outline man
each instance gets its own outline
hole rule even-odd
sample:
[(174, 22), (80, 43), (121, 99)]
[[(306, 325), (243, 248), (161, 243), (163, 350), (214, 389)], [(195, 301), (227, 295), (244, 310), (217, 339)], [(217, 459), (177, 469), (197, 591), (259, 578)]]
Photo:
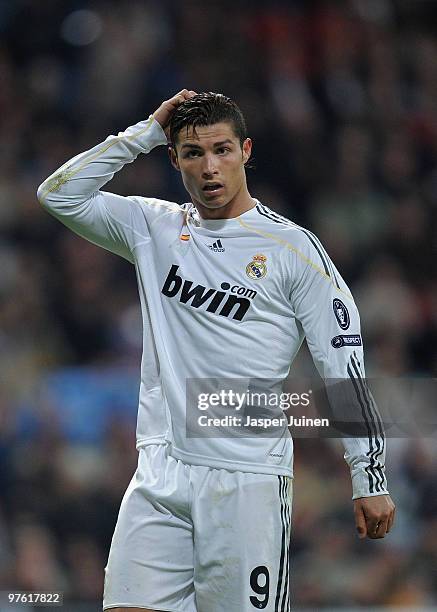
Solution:
[[(385, 444), (379, 417), (365, 385), (358, 314), (350, 292), (315, 236), (265, 207), (248, 193), (245, 171), (252, 147), (240, 109), (224, 95), (183, 90), (162, 105), (146, 120), (67, 162), (40, 186), (37, 198), (48, 211), (80, 235), (134, 263), (138, 280), (144, 327), (143, 351), (137, 432), (138, 468), (123, 498), (106, 569), (104, 609), (192, 612), (242, 612), (257, 609), (276, 611), (289, 609), (288, 545), (291, 513), (292, 441), (286, 428), (276, 435), (187, 436), (187, 428), (196, 408), (187, 399), (191, 379), (284, 379), (305, 336), (322, 378), (350, 378), (362, 405), (368, 436), (345, 439), (345, 457), (351, 470), (355, 518), (360, 537), (380, 538), (390, 531), (394, 518), (394, 505), (387, 492), (384, 471)], [(119, 196), (99, 190), (127, 163), (158, 145), (166, 145), (169, 138), (170, 161), (180, 174), (192, 202), (182, 205), (152, 198)], [(356, 338), (351, 346), (345, 336)]]

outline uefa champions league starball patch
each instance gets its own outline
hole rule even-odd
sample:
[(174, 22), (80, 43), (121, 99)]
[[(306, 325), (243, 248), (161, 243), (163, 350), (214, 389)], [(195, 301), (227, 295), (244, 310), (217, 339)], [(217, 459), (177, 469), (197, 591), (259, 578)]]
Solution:
[(249, 278), (256, 280), (263, 278), (267, 273), (267, 268), (266, 263), (267, 257), (262, 254), (258, 254), (253, 257), (253, 261), (246, 265), (246, 273)]
[(350, 318), (348, 310), (343, 302), (340, 299), (336, 298), (333, 301), (333, 310), (338, 323), (341, 329), (345, 330), (349, 328), (350, 322)]

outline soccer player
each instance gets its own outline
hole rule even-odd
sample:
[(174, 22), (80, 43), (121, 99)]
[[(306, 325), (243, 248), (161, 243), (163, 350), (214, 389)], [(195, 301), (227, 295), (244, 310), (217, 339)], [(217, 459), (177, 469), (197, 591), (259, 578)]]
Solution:
[[(345, 458), (350, 467), (356, 524), (360, 537), (383, 538), (393, 525), (395, 507), (387, 491), (384, 472), (385, 442), (379, 416), (365, 383), (359, 319), (352, 295), (315, 235), (277, 214), (249, 194), (244, 167), (251, 155), (252, 146), (240, 108), (223, 94), (194, 92), (185, 89), (163, 103), (149, 118), (68, 161), (38, 188), (38, 200), (49, 212), (81, 236), (127, 259), (134, 265), (138, 281), (144, 328), (137, 433), (138, 467), (122, 501), (105, 572), (104, 609), (187, 612), (243, 612), (258, 609), (274, 612), (289, 610), (288, 542), (290, 535), (292, 484), (292, 440), (286, 427), (276, 436), (187, 436), (187, 424), (196, 408), (186, 402), (189, 379), (285, 379), (305, 336), (321, 377), (351, 380), (366, 424), (367, 435), (344, 439)], [(116, 195), (100, 190), (124, 165), (168, 142), (171, 162), (180, 173), (191, 202), (182, 205), (150, 197)]]

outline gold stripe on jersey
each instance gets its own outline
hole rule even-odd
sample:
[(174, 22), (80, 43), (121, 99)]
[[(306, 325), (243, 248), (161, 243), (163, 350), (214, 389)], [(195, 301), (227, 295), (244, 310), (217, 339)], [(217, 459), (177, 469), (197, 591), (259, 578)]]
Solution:
[(238, 221), (243, 228), (249, 231), (251, 231), (267, 239), (270, 239), (298, 255), (301, 259), (332, 284), (336, 291), (340, 292), (348, 298), (353, 299), (351, 294), (336, 286), (333, 279), (322, 269), (295, 247), (288, 242), (272, 234), (252, 227), (248, 225), (238, 216)]
[(71, 171), (68, 170), (68, 162), (62, 166), (52, 178), (47, 179), (48, 185), (46, 189), (43, 193), (40, 199), (43, 201), (48, 194), (59, 190), (61, 186), (67, 182), (85, 167), (120, 141), (124, 139), (129, 141), (135, 139), (145, 133), (150, 127), (154, 120), (154, 116), (151, 116), (148, 121), (145, 127), (130, 136), (119, 136), (103, 147), (89, 158), (84, 160), (77, 168)]

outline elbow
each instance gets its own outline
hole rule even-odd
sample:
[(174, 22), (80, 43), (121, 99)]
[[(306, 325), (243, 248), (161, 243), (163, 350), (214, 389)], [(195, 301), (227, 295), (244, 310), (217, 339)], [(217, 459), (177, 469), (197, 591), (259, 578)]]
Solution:
[(38, 188), (36, 194), (38, 200), (41, 205), (46, 208), (53, 208), (56, 202), (56, 198), (55, 198), (53, 193), (56, 188), (56, 184), (53, 177), (48, 177)]
[(62, 192), (64, 184), (67, 183), (71, 175), (65, 170), (61, 169), (47, 178), (37, 189), (37, 199), (41, 205), (47, 208), (54, 208), (59, 201), (62, 200)]
[(41, 205), (45, 206), (45, 198), (46, 184), (44, 181), (38, 188), (36, 193), (37, 199)]

